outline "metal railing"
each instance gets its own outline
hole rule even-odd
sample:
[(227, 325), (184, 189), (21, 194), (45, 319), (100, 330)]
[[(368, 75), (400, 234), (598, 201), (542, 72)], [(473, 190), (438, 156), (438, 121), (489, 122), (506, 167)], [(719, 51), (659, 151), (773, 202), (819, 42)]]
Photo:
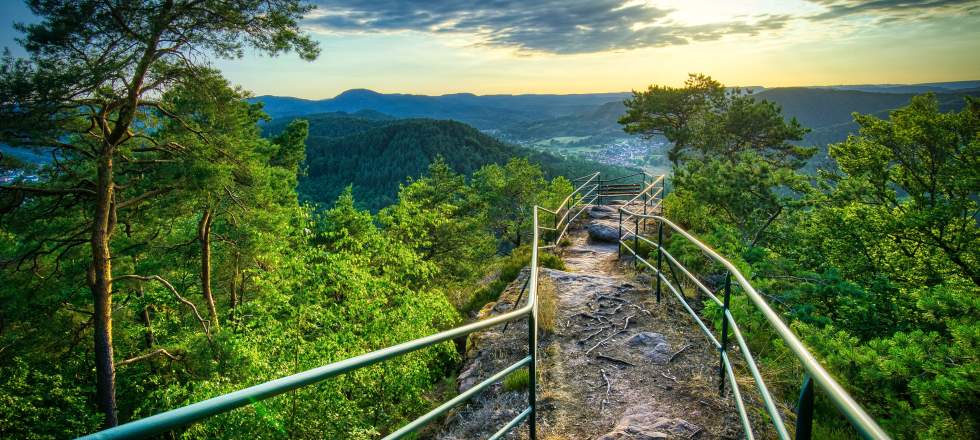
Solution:
[[(555, 211), (535, 206), (533, 210), (532, 248), (530, 265), (531, 269), (525, 288), (529, 286), (528, 301), (524, 306), (506, 313), (431, 335), (267, 382), (84, 436), (82, 439), (130, 439), (145, 438), (163, 433), (306, 386), (313, 384), (408, 353), (492, 327), (525, 318), (528, 323), (528, 355), (455, 397), (384, 437), (385, 440), (400, 438), (417, 430), (515, 371), (526, 367), (528, 371), (528, 407), (489, 438), (493, 440), (501, 438), (524, 421), (528, 421), (529, 439), (536, 440), (536, 375), (538, 315), (537, 288), (539, 250), (554, 248), (567, 231), (569, 225), (597, 196), (597, 186), (594, 182), (600, 174), (596, 173), (566, 197)], [(552, 244), (539, 247), (540, 230), (557, 230), (561, 226), (561, 232), (556, 235)], [(554, 215), (554, 228), (540, 226), (539, 211), (545, 211)], [(570, 213), (580, 206), (580, 210), (569, 218)], [(514, 307), (521, 301), (519, 297)]]
[[(659, 209), (666, 191), (666, 180), (661, 175), (619, 209), (619, 239), (620, 257), (624, 249), (633, 256), (635, 266), (642, 271), (641, 264), (656, 273), (656, 299), (660, 303), (663, 285), (671, 292), (690, 315), (707, 338), (719, 352), (719, 392), (724, 394), (726, 379), (730, 385), (746, 438), (755, 439), (744, 400), (737, 382), (728, 349), (729, 335), (735, 338), (746, 367), (750, 372), (778, 438), (785, 440), (791, 439), (780, 414), (730, 309), (732, 277), (785, 344), (801, 363), (805, 372), (797, 407), (796, 440), (809, 440), (812, 435), (815, 384), (821, 387), (829, 398), (862, 436), (871, 439), (890, 439), (888, 435), (824, 368), (733, 264), (689, 233), (661, 215)], [(725, 268), (724, 297), (720, 299), (663, 247), (665, 227), (697, 247), (708, 257)], [(722, 311), (722, 328), (719, 340), (685, 299), (677, 270), (686, 276), (695, 287), (709, 297)], [(640, 240), (657, 250), (656, 267), (640, 255)], [(656, 242), (643, 234), (651, 220), (656, 224), (657, 234)], [(663, 266), (665, 259), (673, 282), (665, 275)], [(633, 206), (642, 200), (643, 212)], [(633, 230), (629, 229), (631, 219)]]
[[(635, 173), (603, 180), (600, 173), (595, 173), (577, 178), (572, 180), (572, 183), (585, 180), (594, 184), (596, 197), (595, 201), (600, 205), (612, 200), (627, 197), (632, 197), (641, 193), (641, 191), (646, 185), (646, 180), (655, 178), (644, 172), (637, 172)], [(626, 179), (634, 179), (640, 176), (640, 182), (630, 182)]]

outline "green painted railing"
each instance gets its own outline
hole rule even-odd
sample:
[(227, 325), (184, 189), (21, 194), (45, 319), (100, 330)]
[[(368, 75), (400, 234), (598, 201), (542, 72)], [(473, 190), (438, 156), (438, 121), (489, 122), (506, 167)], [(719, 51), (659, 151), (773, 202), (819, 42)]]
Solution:
[[(82, 439), (136, 439), (154, 436), (278, 395), (313, 384), (408, 353), (492, 327), (521, 319), (528, 319), (528, 356), (509, 366), (480, 383), (388, 435), (384, 439), (397, 439), (415, 431), (522, 367), (528, 369), (528, 407), (489, 438), (499, 439), (527, 420), (530, 440), (536, 439), (536, 405), (537, 313), (538, 307), (537, 298), (538, 258), (539, 250), (554, 248), (568, 230), (568, 225), (596, 198), (598, 173), (593, 173), (553, 211), (535, 206), (533, 210), (532, 252), (530, 266), (528, 301), (524, 306), (509, 312), (435, 334), (250, 387), (84, 436)], [(560, 231), (553, 239), (554, 244), (540, 246), (540, 230)], [(539, 211), (545, 211), (554, 216), (553, 227), (540, 226)]]
[[(733, 278), (775, 332), (800, 362), (805, 372), (797, 409), (796, 440), (809, 440), (812, 435), (814, 384), (819, 387), (864, 438), (888, 440), (889, 436), (824, 368), (734, 265), (708, 246), (686, 231), (659, 214), (663, 197), (666, 191), (665, 176), (659, 176), (619, 208), (619, 240), (621, 256), (624, 249), (631, 254), (638, 269), (648, 268), (656, 273), (656, 300), (660, 301), (664, 286), (675, 296), (715, 348), (719, 350), (719, 391), (724, 394), (726, 380), (730, 385), (746, 438), (753, 439), (754, 435), (746, 406), (736, 379), (728, 348), (730, 335), (735, 338), (746, 367), (750, 372), (778, 438), (785, 440), (791, 439), (781, 416), (756, 364), (743, 335), (729, 309)], [(724, 297), (720, 299), (663, 247), (665, 228), (669, 228), (675, 236), (679, 236), (700, 249), (704, 255), (725, 268)], [(723, 314), (720, 341), (686, 301), (677, 271), (681, 272), (694, 286), (722, 308)], [(640, 240), (657, 250), (656, 266), (642, 257), (639, 252)], [(650, 222), (656, 224), (657, 238), (655, 242), (643, 234)], [(663, 271), (665, 262), (673, 283)], [(642, 212), (635, 206), (642, 202)]]

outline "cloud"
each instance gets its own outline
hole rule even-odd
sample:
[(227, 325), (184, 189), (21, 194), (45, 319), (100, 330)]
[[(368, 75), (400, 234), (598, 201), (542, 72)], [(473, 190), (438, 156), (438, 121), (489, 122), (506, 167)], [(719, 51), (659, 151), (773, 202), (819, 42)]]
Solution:
[(857, 15), (872, 16), (882, 23), (903, 20), (919, 20), (932, 18), (937, 16), (958, 15), (971, 15), (980, 12), (980, 4), (975, 0), (810, 0), (811, 3), (825, 7), (825, 12), (808, 17), (813, 20), (828, 20)]
[(563, 54), (585, 53), (687, 44), (691, 42), (717, 40), (729, 35), (754, 35), (786, 27), (792, 16), (763, 14), (723, 22), (694, 25), (679, 23), (669, 17), (673, 10), (638, 2), (625, 2), (621, 0), (493, 0), (477, 1), (431, 0), (390, 2), (374, 0), (317, 0), (320, 10), (305, 20), (306, 25), (314, 29), (336, 32), (380, 32), (411, 31), (466, 34), (476, 37), (479, 45), (516, 48), (521, 51)]
[(433, 0), (393, 1), (375, 0), (313, 0), (320, 8), (304, 22), (313, 31), (353, 33), (375, 33), (413, 31), (437, 34), (459, 34), (472, 37), (481, 46), (514, 48), (522, 52), (564, 54), (587, 53), (689, 44), (695, 42), (719, 40), (727, 36), (754, 36), (785, 28), (794, 22), (824, 23), (847, 20), (851, 17), (869, 17), (879, 24), (897, 21), (926, 20), (942, 16), (980, 15), (980, 3), (975, 0), (797, 0), (821, 7), (817, 14), (810, 8), (799, 7), (799, 13), (783, 7), (778, 15), (764, 11), (704, 24), (683, 23), (673, 18), (674, 9), (647, 1), (633, 0)]

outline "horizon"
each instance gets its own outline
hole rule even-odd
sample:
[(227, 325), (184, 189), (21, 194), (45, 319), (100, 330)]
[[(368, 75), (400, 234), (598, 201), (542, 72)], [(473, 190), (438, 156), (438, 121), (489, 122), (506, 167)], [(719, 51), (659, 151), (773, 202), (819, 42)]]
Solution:
[[(316, 0), (317, 9), (307, 15), (301, 26), (321, 45), (322, 55), (311, 63), (289, 54), (274, 58), (247, 52), (239, 59), (212, 62), (231, 81), (256, 95), (291, 96), (314, 100), (330, 98), (350, 89), (435, 96), (459, 93), (490, 95), (619, 93), (646, 88), (650, 84), (680, 86), (690, 72), (706, 73), (726, 85), (776, 87), (816, 87), (869, 84), (915, 84), (971, 80), (980, 76), (980, 3), (960, 0), (933, 2), (882, 1), (868, 4), (852, 0), (758, 0), (747, 2), (605, 0), (528, 6), (519, 2), (503, 2), (491, 6), (425, 2), (410, 4), (351, 0)], [(24, 52), (14, 40), (20, 35), (11, 24), (36, 20), (22, 1), (0, 4), (6, 23), (0, 23), (0, 45), (23, 57)]]
[[(285, 98), (292, 98), (311, 101), (330, 100), (350, 92), (364, 91), (384, 95), (420, 96), (427, 97), (440, 97), (458, 95), (470, 95), (478, 97), (509, 96), (563, 96), (631, 94), (631, 90), (619, 91), (606, 91), (575, 93), (543, 93), (535, 92), (513, 93), (489, 93), (485, 94), (469, 92), (454, 92), (434, 94), (430, 94), (399, 91), (381, 91), (363, 87), (356, 87), (340, 91), (336, 95), (317, 98), (310, 98), (287, 95), (261, 94), (253, 94), (252, 98), (274, 97)], [(737, 88), (746, 89), (759, 88), (765, 90), (788, 88), (827, 88), (864, 87), (890, 87), (913, 86), (930, 86), (939, 84), (980, 82), (980, 79), (963, 79), (961, 80), (928, 82), (918, 83), (881, 83), (800, 85), (771, 87), (760, 85), (726, 85), (726, 88), (733, 89)], [(871, 92), (860, 90), (847, 90), (852, 92), (865, 93), (885, 93), (883, 92)], [(915, 94), (906, 92), (888, 92), (892, 93), (898, 93)], [(950, 88), (950, 91), (958, 90)]]

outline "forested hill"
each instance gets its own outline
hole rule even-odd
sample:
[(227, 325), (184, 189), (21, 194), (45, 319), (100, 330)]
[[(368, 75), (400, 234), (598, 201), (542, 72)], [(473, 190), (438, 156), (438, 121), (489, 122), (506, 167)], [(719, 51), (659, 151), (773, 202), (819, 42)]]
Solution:
[[(573, 178), (599, 170), (605, 175), (622, 175), (632, 172), (626, 168), (604, 165), (577, 158), (565, 158), (504, 143), (468, 125), (456, 121), (425, 119), (391, 119), (372, 112), (370, 120), (341, 112), (304, 116), (310, 124), (307, 146), (306, 175), (301, 178), (298, 191), (303, 199), (330, 205), (347, 185), (352, 185), (355, 198), (362, 207), (376, 210), (395, 202), (399, 183), (407, 177), (421, 176), (433, 160), (440, 156), (457, 172), (470, 174), (488, 163), (502, 164), (513, 157), (525, 157), (541, 166), (547, 177), (563, 176)], [(288, 119), (272, 121), (267, 128), (268, 133), (275, 133), (288, 123)]]
[[(362, 110), (351, 113), (342, 111), (305, 115), (300, 118), (309, 122), (309, 130), (308, 134), (310, 137), (333, 138), (351, 135), (379, 127), (389, 122), (396, 121), (395, 117), (372, 110)], [(270, 137), (283, 131), (294, 118), (290, 117), (275, 118), (263, 126), (263, 133), (266, 137)]]
[[(780, 105), (785, 115), (797, 118), (806, 127), (817, 128), (853, 122), (852, 114), (855, 112), (865, 114), (879, 114), (883, 117), (887, 111), (907, 105), (915, 94), (909, 93), (880, 93), (851, 90), (836, 90), (801, 87), (771, 88), (755, 94), (756, 98), (772, 101)], [(941, 109), (945, 111), (962, 109), (964, 103), (964, 96), (980, 96), (980, 89), (968, 89), (936, 94)]]

